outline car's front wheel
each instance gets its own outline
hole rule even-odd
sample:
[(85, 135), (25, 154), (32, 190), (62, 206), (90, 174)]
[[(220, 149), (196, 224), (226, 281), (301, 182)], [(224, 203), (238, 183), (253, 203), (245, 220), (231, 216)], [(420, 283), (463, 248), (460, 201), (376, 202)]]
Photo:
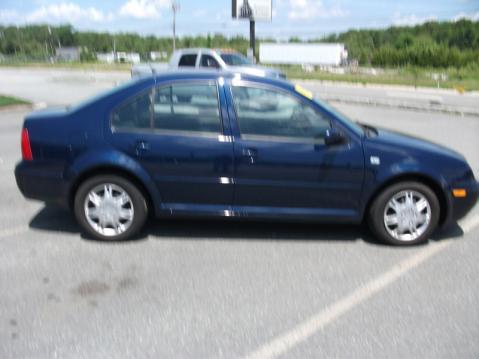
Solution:
[(81, 184), (76, 193), (74, 201), (74, 209), (75, 215), (79, 223), (86, 232), (96, 239), (105, 240), (124, 240), (130, 238), (141, 229), (147, 217), (147, 203), (141, 191), (131, 182), (121, 177), (114, 175), (100, 175), (88, 179)]
[(421, 183), (415, 182), (400, 182), (392, 185), (383, 190), (375, 199), (370, 208), (368, 221), (371, 229), (377, 238), (387, 243), (397, 245), (411, 245), (425, 242), (436, 228), (439, 220), (440, 208), (439, 202), (434, 192), (427, 186)]

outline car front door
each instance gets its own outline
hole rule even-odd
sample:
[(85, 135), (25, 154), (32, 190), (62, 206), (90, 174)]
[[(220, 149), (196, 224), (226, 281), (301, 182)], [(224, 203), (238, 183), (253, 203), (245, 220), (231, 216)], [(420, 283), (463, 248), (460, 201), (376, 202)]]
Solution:
[(349, 219), (358, 216), (359, 200), (362, 188), (363, 176), (363, 155), (359, 139), (346, 135), (344, 142), (326, 146), (324, 135), (335, 123), (331, 114), (296, 92), (242, 81), (233, 82), (227, 93), (234, 140), (234, 158), (235, 162), (234, 177), (235, 184), (234, 209), (241, 212), (263, 215), (290, 215), (339, 218), (343, 217)]
[(151, 175), (159, 189), (163, 209), (173, 212), (215, 212), (222, 211), (231, 205), (233, 193), (232, 177), (233, 173), (233, 149), (229, 134), (228, 121), (223, 121), (224, 115), (221, 110), (225, 101), (223, 88), (219, 86), (215, 80), (199, 80), (167, 83), (153, 88), (131, 99), (113, 111), (111, 122), (113, 143), (136, 159)]

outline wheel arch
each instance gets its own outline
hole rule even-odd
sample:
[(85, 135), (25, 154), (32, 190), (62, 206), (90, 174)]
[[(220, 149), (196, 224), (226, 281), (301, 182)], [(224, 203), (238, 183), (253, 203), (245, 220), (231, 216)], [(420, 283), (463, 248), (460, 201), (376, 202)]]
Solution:
[(70, 208), (73, 208), (75, 196), (81, 184), (89, 178), (101, 175), (116, 175), (131, 181), (140, 191), (144, 195), (150, 214), (154, 212), (156, 209), (155, 203), (152, 195), (149, 189), (139, 177), (127, 169), (118, 166), (110, 165), (102, 165), (86, 169), (76, 177), (70, 188), (68, 202)]
[(419, 173), (406, 173), (399, 175), (395, 176), (389, 179), (376, 188), (373, 192), (369, 197), (367, 204), (364, 209), (363, 216), (363, 220), (366, 218), (372, 204), (377, 197), (383, 190), (392, 185), (402, 182), (416, 182), (421, 183), (429, 187), (435, 194), (439, 202), (440, 209), (439, 224), (440, 225), (444, 224), (447, 218), (448, 212), (449, 211), (447, 197), (445, 192), (440, 184), (432, 178), (426, 175)]

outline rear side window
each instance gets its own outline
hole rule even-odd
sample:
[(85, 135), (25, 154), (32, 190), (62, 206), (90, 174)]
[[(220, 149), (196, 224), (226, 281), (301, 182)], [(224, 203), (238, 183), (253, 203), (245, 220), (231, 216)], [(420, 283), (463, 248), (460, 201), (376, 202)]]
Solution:
[(295, 97), (289, 94), (271, 89), (241, 86), (233, 86), (232, 91), (241, 134), (242, 138), (247, 138), (261, 140), (295, 141), (312, 140), (314, 141), (319, 140), (323, 137), (326, 129), (330, 127), (330, 119), (317, 111), (309, 105), (304, 103)]
[(186, 54), (180, 57), (179, 66), (182, 67), (195, 67), (197, 55), (195, 54)]
[(155, 129), (165, 130), (182, 131), (209, 132), (217, 133), (221, 132), (221, 122), (219, 114), (218, 97), (216, 84), (175, 84), (170, 86), (158, 88), (155, 95), (154, 106), (154, 125)]
[(111, 123), (113, 130), (128, 131), (143, 130), (167, 133), (175, 132), (188, 133), (202, 133), (220, 134), (222, 130), (219, 108), (217, 87), (215, 82), (209, 83), (189, 83), (175, 84), (153, 88), (131, 99), (113, 111)]
[(111, 124), (114, 129), (148, 129), (152, 127), (151, 104), (151, 91), (146, 91), (123, 104), (113, 112), (112, 117)]

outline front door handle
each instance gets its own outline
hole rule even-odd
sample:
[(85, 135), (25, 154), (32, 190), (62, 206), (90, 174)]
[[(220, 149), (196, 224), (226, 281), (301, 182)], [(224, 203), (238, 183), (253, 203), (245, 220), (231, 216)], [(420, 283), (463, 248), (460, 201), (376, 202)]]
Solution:
[(253, 164), (255, 161), (257, 157), (258, 153), (256, 149), (252, 148), (243, 148), (242, 150), (242, 154), (244, 157), (248, 157), (250, 163)]
[(148, 142), (143, 140), (140, 140), (136, 142), (136, 151), (137, 155), (141, 155), (149, 151), (150, 147), (150, 146)]

